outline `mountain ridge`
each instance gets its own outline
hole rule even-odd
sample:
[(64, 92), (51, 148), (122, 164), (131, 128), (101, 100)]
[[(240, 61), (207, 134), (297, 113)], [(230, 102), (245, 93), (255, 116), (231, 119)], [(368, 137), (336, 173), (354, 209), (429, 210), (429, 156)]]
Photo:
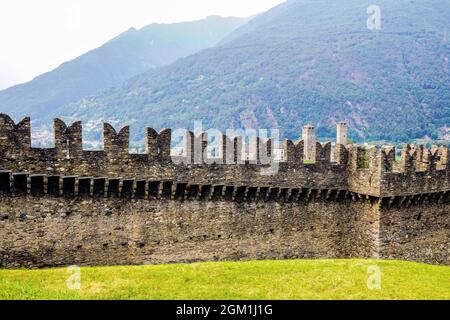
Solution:
[(230, 32), (248, 20), (243, 18), (211, 16), (201, 20), (169, 24), (152, 24), (139, 29), (131, 28), (102, 45), (74, 59), (63, 63), (55, 69), (40, 75), (27, 83), (16, 85), (0, 91), (0, 111), (12, 112), (15, 117), (30, 115), (34, 118), (40, 118), (42, 113), (49, 113), (56, 114), (67, 104), (78, 100), (85, 96), (110, 87), (120, 85), (123, 81), (148, 69), (169, 64), (181, 57), (187, 56), (207, 47), (214, 45)]
[(418, 2), (402, 0), (395, 2), (384, 0), (378, 1), (382, 14), (382, 30), (368, 30), (367, 25), (369, 0), (330, 2), (319, 0), (291, 0), (255, 18), (232, 33), (214, 48), (209, 48), (164, 67), (155, 69), (134, 77), (121, 86), (86, 98), (68, 107), (67, 114), (80, 119), (102, 119), (121, 124), (131, 124), (137, 132), (143, 132), (145, 126), (179, 128), (192, 128), (193, 120), (201, 120), (206, 128), (220, 129), (250, 127), (280, 128), (284, 137), (297, 138), (304, 124), (315, 123), (320, 137), (333, 137), (335, 122), (342, 120), (348, 121), (352, 129), (351, 138), (360, 141), (405, 141), (427, 137), (435, 139), (445, 135), (450, 121), (450, 103), (448, 61), (450, 54), (450, 45), (445, 39), (445, 32), (449, 29), (450, 3), (438, 0)]
[(350, 137), (356, 141), (411, 141), (417, 139), (448, 139), (450, 118), (450, 75), (449, 70), (450, 46), (448, 39), (450, 3), (440, 0), (425, 0), (420, 2), (405, 0), (396, 1), (380, 0), (378, 4), (381, 10), (381, 30), (368, 30), (367, 25), (369, 0), (329, 2), (322, 0), (290, 0), (256, 17), (227, 36), (216, 46), (180, 59), (171, 64), (136, 75), (119, 87), (111, 87), (66, 106), (61, 112), (47, 115), (48, 124), (53, 116), (70, 120), (79, 119), (87, 123), (86, 138), (101, 139), (101, 121), (107, 121), (116, 126), (131, 125), (133, 141), (143, 140), (144, 127), (165, 128), (192, 128), (195, 120), (203, 122), (204, 128), (230, 129), (241, 128), (279, 128), (284, 138), (297, 139), (304, 124), (314, 124), (321, 139), (333, 138), (336, 122), (343, 120), (348, 122), (351, 128)]

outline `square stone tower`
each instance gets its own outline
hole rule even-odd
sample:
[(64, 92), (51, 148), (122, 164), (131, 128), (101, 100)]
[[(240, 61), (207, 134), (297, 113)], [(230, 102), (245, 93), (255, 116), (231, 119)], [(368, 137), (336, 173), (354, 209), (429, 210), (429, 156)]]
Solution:
[(346, 122), (339, 122), (337, 125), (337, 134), (336, 143), (339, 144), (346, 146), (348, 143), (348, 126)]
[(308, 125), (303, 128), (302, 135), (302, 136), (304, 143), (304, 160), (310, 161), (314, 161), (315, 160), (316, 140), (316, 136), (315, 129), (312, 125)]

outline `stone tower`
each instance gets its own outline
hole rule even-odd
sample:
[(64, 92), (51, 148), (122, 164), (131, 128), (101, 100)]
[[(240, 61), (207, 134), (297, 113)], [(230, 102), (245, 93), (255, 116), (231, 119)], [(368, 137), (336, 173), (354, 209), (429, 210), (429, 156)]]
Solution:
[(309, 161), (314, 161), (315, 159), (316, 136), (316, 135), (314, 126), (308, 125), (303, 128), (302, 136), (304, 141), (304, 160)]
[(346, 146), (348, 143), (348, 126), (346, 122), (339, 122), (337, 125), (337, 134), (336, 143), (339, 144)]

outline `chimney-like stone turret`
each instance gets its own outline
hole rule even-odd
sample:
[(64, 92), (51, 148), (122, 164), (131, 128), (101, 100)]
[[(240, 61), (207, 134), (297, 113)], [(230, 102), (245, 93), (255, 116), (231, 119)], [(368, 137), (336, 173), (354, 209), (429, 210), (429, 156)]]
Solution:
[(308, 161), (312, 161), (315, 160), (316, 138), (315, 128), (310, 125), (308, 125), (303, 128), (302, 136), (304, 141), (304, 160)]
[(346, 146), (348, 143), (348, 126), (346, 122), (339, 122), (337, 125), (337, 133), (336, 144), (340, 144)]

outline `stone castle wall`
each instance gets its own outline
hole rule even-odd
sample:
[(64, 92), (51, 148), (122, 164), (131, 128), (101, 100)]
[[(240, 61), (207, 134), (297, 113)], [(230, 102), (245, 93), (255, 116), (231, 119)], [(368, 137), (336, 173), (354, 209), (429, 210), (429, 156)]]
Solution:
[(432, 201), (411, 203), (407, 205), (398, 203), (388, 208), (384, 208), (380, 210), (380, 253), (381, 258), (423, 262), (432, 263), (450, 264), (450, 232), (449, 203), (435, 200)]
[[(70, 265), (104, 265), (254, 259), (377, 257), (418, 261), (440, 264), (450, 264), (449, 165), (448, 147), (425, 149), (420, 146), (404, 145), (400, 161), (395, 160), (395, 149), (355, 146), (323, 144), (315, 142), (315, 137), (304, 137), (310, 143), (285, 141), (281, 145), (285, 159), (279, 163), (274, 160), (273, 140), (257, 140), (255, 161), (248, 161), (242, 153), (245, 144), (240, 137), (223, 137), (219, 158), (210, 159), (207, 152), (208, 144), (204, 134), (197, 136), (187, 130), (184, 156), (171, 157), (172, 132), (166, 128), (159, 133), (152, 129), (147, 130), (147, 154), (130, 154), (128, 150), (129, 127), (116, 132), (108, 123), (104, 127), (104, 151), (85, 151), (82, 147), (82, 126), (80, 122), (69, 126), (55, 119), (55, 147), (47, 149), (31, 148), (30, 119), (15, 124), (7, 115), (0, 115), (0, 267), (40, 267)], [(342, 141), (346, 128), (341, 123), (337, 141)], [(311, 126), (303, 134), (315, 134)], [(269, 170), (276, 163), (277, 171)]]
[(5, 267), (43, 267), (73, 265), (117, 265), (253, 259), (372, 257), (375, 243), (374, 225), (370, 223), (376, 215), (376, 210), (366, 203), (355, 207), (350, 200), (339, 202), (320, 200), (308, 202), (282, 203), (274, 201), (241, 203), (223, 200), (205, 201), (179, 201), (163, 199), (154, 201), (113, 199), (59, 199), (44, 197), (36, 199), (22, 197), (14, 198), (8, 197), (1, 200), (0, 212), (8, 212), (8, 217), (3, 216), (0, 235), (0, 266)]

